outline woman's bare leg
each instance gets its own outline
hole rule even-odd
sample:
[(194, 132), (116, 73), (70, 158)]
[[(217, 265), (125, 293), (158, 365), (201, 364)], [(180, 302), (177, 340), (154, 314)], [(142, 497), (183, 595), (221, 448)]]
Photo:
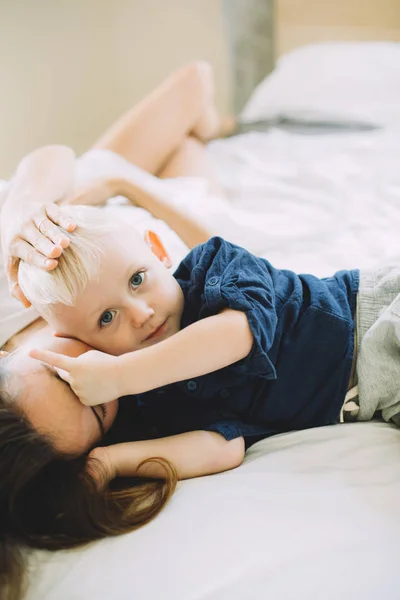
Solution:
[[(213, 96), (213, 75), (211, 67), (207, 63), (197, 62), (181, 69), (170, 77), (145, 99), (122, 116), (100, 139), (93, 148), (107, 148), (123, 156), (136, 165), (153, 174), (164, 177), (168, 176), (195, 175), (212, 176), (212, 168), (207, 163), (204, 148), (199, 141), (210, 139), (219, 135), (222, 124), (214, 105)], [(197, 144), (193, 138), (197, 138)]]
[(171, 178), (183, 176), (203, 177), (209, 181), (209, 190), (220, 195), (224, 193), (217, 180), (216, 174), (208, 157), (203, 143), (193, 136), (190, 136), (185, 138), (175, 152), (171, 155), (164, 168), (158, 173), (158, 177), (163, 178)]

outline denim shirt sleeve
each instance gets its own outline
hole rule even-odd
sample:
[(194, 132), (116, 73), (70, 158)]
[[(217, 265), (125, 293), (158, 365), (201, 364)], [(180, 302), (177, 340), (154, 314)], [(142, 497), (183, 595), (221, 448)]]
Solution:
[(203, 430), (216, 432), (220, 434), (228, 441), (232, 440), (239, 437), (244, 437), (247, 447), (252, 444), (252, 440), (257, 442), (256, 438), (262, 439), (273, 435), (280, 432), (279, 431), (271, 427), (254, 424), (246, 423), (238, 419), (233, 419), (231, 420), (221, 420), (210, 423), (203, 426)]
[(275, 295), (271, 277), (264, 261), (245, 250), (218, 237), (214, 237), (204, 244), (196, 248), (184, 259), (175, 275), (178, 280), (186, 273), (186, 284), (183, 288), (189, 312), (198, 315), (192, 321), (214, 315), (226, 308), (237, 310), (246, 314), (253, 337), (253, 346), (248, 356), (227, 368), (240, 374), (258, 376), (268, 379), (276, 379), (276, 372), (268, 353), (273, 343), (277, 322), (275, 306)]

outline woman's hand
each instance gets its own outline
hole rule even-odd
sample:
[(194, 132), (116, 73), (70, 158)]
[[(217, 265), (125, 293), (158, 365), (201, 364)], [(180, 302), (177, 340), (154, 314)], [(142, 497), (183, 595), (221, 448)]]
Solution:
[(9, 284), (10, 293), (27, 307), (31, 306), (20, 288), (18, 282), (18, 267), (21, 259), (28, 263), (49, 271), (55, 268), (58, 264), (57, 259), (68, 245), (70, 241), (67, 235), (58, 228), (62, 227), (67, 231), (75, 230), (75, 224), (66, 210), (53, 203), (42, 206), (22, 224), (18, 231), (11, 235), (4, 250), (6, 261), (6, 271)]
[(45, 350), (31, 350), (30, 356), (45, 363), (54, 368), (61, 378), (68, 383), (81, 402), (88, 406), (92, 406), (112, 401), (122, 395), (119, 384), (121, 379), (120, 374), (120, 361), (118, 357), (93, 350), (87, 352), (74, 359), (64, 355)]
[[(55, 145), (49, 145), (35, 150), (22, 159), (10, 183), (10, 188), (0, 210), (0, 224), (3, 259), (11, 280), (10, 289), (17, 283), (16, 274), (20, 258), (18, 254), (25, 256), (28, 251), (38, 258), (36, 254), (32, 249), (36, 246), (26, 239), (25, 254), (21, 247), (19, 238), (24, 223), (32, 221), (31, 215), (39, 216), (36, 225), (32, 222), (26, 234), (32, 241), (38, 237), (37, 227), (41, 225), (40, 230), (44, 225), (44, 219), (52, 221), (58, 218), (50, 208), (48, 215), (44, 207), (67, 196), (73, 188), (75, 154), (72, 149), (65, 146)], [(24, 301), (18, 289), (12, 289), (12, 294)], [(54, 245), (60, 244), (57, 237)], [(27, 222), (27, 215), (31, 216)], [(52, 254), (48, 259), (53, 259)], [(19, 247), (18, 251), (15, 246)]]
[(27, 307), (31, 305), (22, 292), (18, 284), (18, 269), (19, 261), (23, 260), (28, 263), (49, 271), (57, 267), (59, 258), (64, 250), (69, 245), (70, 241), (67, 235), (58, 228), (61, 227), (68, 232), (72, 232), (76, 226), (73, 219), (69, 214), (66, 205), (102, 205), (115, 195), (114, 180), (104, 178), (95, 181), (75, 191), (64, 198), (60, 206), (54, 203), (43, 205), (25, 220), (19, 228), (5, 241), (3, 250), (10, 293)]

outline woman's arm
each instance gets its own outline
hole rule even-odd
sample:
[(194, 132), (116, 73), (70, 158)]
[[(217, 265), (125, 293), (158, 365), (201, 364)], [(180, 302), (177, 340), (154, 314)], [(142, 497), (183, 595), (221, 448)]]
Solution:
[[(108, 481), (116, 477), (128, 477), (137, 475), (145, 477), (160, 478), (165, 477), (165, 469), (159, 462), (150, 462), (140, 467), (143, 461), (154, 457), (167, 459), (175, 466), (179, 479), (186, 479), (220, 472), (235, 468), (242, 463), (245, 450), (243, 437), (236, 438), (228, 442), (221, 434), (215, 432), (202, 430), (189, 432), (158, 439), (123, 443), (105, 447), (97, 447), (90, 453), (90, 457), (99, 461), (105, 472), (105, 480)], [(96, 476), (96, 470), (95, 465), (92, 473)]]
[(133, 205), (146, 209), (154, 217), (162, 220), (181, 237), (187, 246), (191, 248), (208, 240), (212, 234), (205, 225), (195, 220), (189, 211), (173, 206), (166, 200), (144, 190), (130, 181), (122, 178), (106, 178), (93, 182), (83, 189), (76, 192), (64, 201), (68, 204), (80, 204), (103, 205), (111, 198), (117, 196), (123, 196)]
[[(68, 194), (72, 190), (75, 154), (71, 149), (65, 146), (46, 146), (31, 153), (21, 161), (11, 182), (11, 188), (3, 204), (0, 215), (0, 232), (3, 258), (5, 262), (11, 293), (23, 301), (24, 297), (17, 284), (17, 272), (19, 260), (23, 258), (46, 269), (53, 268), (58, 264), (55, 259), (69, 243), (68, 237), (58, 229), (56, 225), (61, 225), (72, 231), (73, 227), (68, 218), (52, 203)], [(31, 219), (26, 219), (28, 213)]]
[(206, 226), (206, 225), (195, 220), (189, 211), (185, 211), (170, 204), (165, 200), (149, 193), (127, 180), (115, 178), (108, 181), (109, 185), (113, 192), (113, 196), (121, 195), (125, 197), (133, 204), (144, 208), (156, 218), (163, 220), (168, 226), (176, 232), (190, 249), (208, 240), (212, 234)]
[(11, 187), (1, 209), (0, 222), (3, 247), (10, 243), (10, 240), (26, 219), (27, 208), (29, 204), (29, 212), (33, 213), (45, 204), (57, 201), (71, 192), (73, 184), (73, 174), (75, 155), (71, 149), (65, 146), (47, 146), (38, 149), (28, 155), (21, 161), (11, 182)]
[(4, 204), (19, 205), (25, 205), (26, 199), (31, 203), (36, 201), (40, 205), (44, 203), (57, 201), (72, 191), (74, 170), (75, 154), (71, 148), (61, 145), (48, 145), (35, 150), (21, 160), (11, 181), (11, 188)]

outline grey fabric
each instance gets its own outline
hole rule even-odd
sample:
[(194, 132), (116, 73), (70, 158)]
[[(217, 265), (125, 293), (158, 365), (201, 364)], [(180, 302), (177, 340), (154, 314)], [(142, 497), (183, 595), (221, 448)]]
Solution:
[(232, 75), (234, 110), (235, 114), (239, 113), (255, 88), (272, 70), (274, 65), (274, 0), (226, 0), (222, 3), (230, 55)]
[(358, 300), (357, 322), (358, 354), (356, 370), (358, 381), (359, 402), (360, 408), (357, 420), (370, 420), (377, 411), (382, 411), (382, 417), (387, 421), (392, 420), (398, 424), (400, 411), (400, 267), (387, 267), (377, 271), (360, 273), (360, 286)]

